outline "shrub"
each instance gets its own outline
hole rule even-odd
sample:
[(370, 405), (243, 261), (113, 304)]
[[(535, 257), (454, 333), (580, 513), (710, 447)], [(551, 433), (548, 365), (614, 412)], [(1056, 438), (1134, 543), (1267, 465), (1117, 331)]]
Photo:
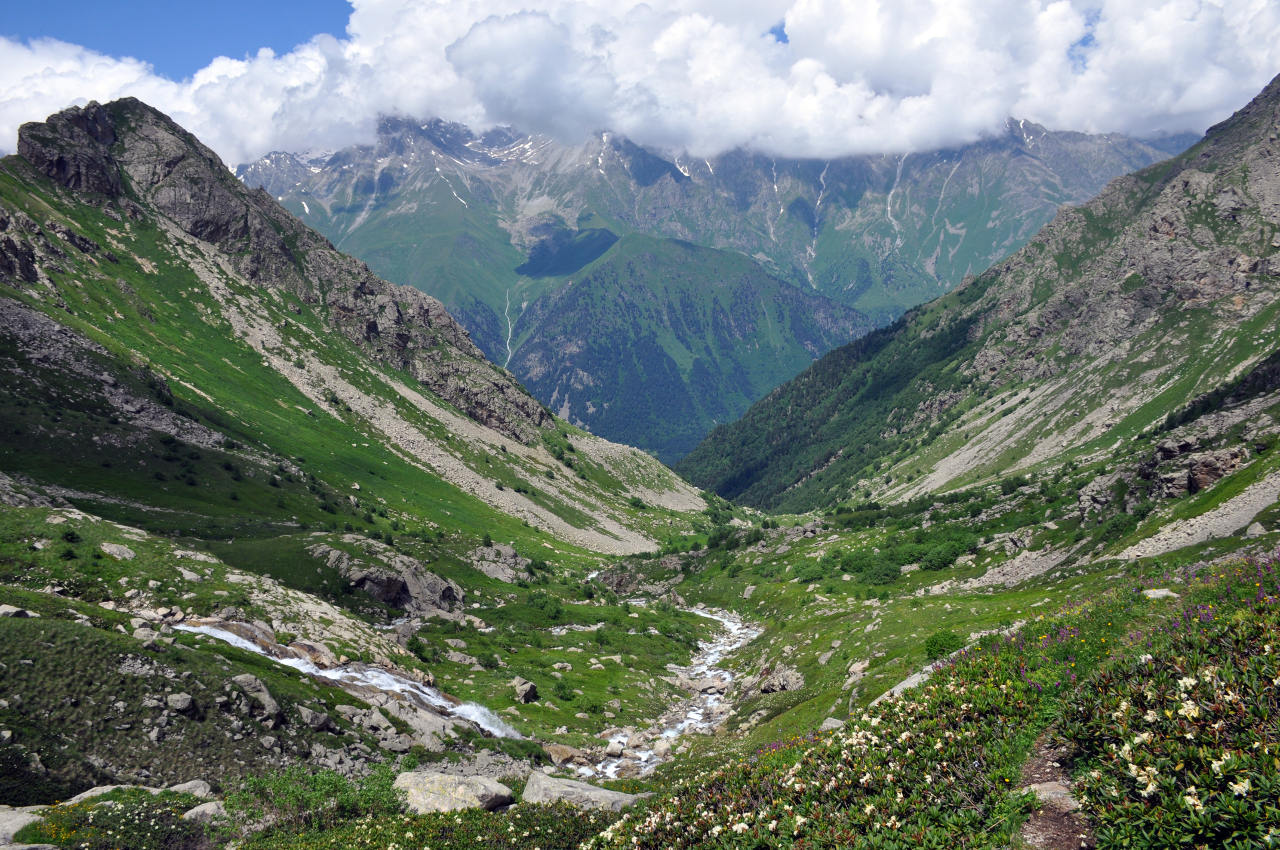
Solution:
[(932, 660), (948, 655), (964, 646), (964, 642), (961, 637), (952, 631), (943, 629), (936, 632), (926, 639), (924, 646), (924, 650), (927, 657)]
[(350, 779), (330, 770), (311, 772), (307, 767), (295, 766), (266, 776), (248, 778), (240, 790), (226, 796), (228, 812), (238, 819), (252, 823), (271, 822), (271, 832), (295, 832), (314, 829), (323, 830), (332, 828), (363, 815), (381, 816), (398, 814), (403, 808), (403, 794), (393, 786), (399, 767), (394, 764), (381, 764), (363, 779)]

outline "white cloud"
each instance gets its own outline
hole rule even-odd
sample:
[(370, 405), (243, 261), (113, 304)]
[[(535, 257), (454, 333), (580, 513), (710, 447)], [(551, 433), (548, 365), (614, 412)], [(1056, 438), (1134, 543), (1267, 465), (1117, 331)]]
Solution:
[[(1269, 0), (636, 0), (355, 0), (345, 39), (320, 36), (282, 56), (265, 49), (249, 60), (218, 59), (186, 81), (169, 82), (141, 61), (109, 57), (49, 39), (26, 44), (0, 39), (0, 148), (13, 149), (18, 123), (39, 119), (69, 104), (134, 95), (167, 112), (234, 163), (274, 150), (332, 147), (369, 139), (378, 114), (446, 117), (480, 127), (504, 122), (574, 141), (603, 128), (670, 150), (706, 155), (741, 146), (798, 157), (917, 150), (972, 141), (1013, 115), (1063, 128), (1138, 133), (1203, 129), (1242, 105), (1280, 70), (1280, 4)], [(789, 41), (781, 44), (768, 30), (783, 21)]]

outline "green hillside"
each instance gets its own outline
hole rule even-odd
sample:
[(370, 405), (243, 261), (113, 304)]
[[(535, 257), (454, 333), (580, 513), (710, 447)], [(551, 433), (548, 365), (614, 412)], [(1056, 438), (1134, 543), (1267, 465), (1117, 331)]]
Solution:
[(741, 421), (719, 428), (677, 467), (695, 483), (756, 506), (803, 510), (858, 498), (937, 492), (1103, 450), (1149, 433), (1171, 412), (1245, 372), (1280, 344), (1274, 261), (1279, 226), (1271, 206), (1277, 162), (1257, 133), (1274, 120), (1275, 89), (1271, 86), (1254, 104), (1210, 132), (1205, 141), (1179, 157), (1112, 183), (1102, 195), (1082, 207), (1065, 210), (1024, 248), (956, 291), (911, 312), (894, 325), (830, 354), (752, 408)]
[(816, 354), (865, 331), (869, 323), (856, 312), (804, 292), (765, 274), (747, 258), (686, 243), (632, 235), (624, 237), (605, 254), (524, 313), (516, 326), (516, 353), (509, 367), (558, 414), (586, 428), (645, 449), (670, 462), (685, 454), (713, 424), (737, 418), (757, 397), (810, 363)]

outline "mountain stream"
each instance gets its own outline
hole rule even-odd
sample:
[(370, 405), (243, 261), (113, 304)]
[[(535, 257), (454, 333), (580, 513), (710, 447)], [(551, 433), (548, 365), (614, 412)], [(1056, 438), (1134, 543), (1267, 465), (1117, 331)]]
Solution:
[(272, 659), (299, 672), (326, 680), (358, 696), (366, 689), (397, 696), (423, 709), (442, 715), (456, 717), (470, 722), (496, 737), (523, 738), (521, 734), (489, 709), (476, 703), (453, 703), (435, 688), (389, 670), (361, 663), (350, 663), (324, 668), (291, 647), (249, 639), (229, 630), (211, 625), (187, 623), (176, 625), (174, 629), (208, 636), (237, 647)]
[[(615, 777), (646, 774), (668, 757), (678, 737), (687, 734), (710, 734), (730, 711), (723, 695), (732, 686), (733, 672), (718, 666), (726, 656), (746, 645), (762, 632), (732, 612), (702, 608), (687, 611), (720, 623), (724, 628), (713, 637), (700, 643), (688, 666), (667, 666), (692, 696), (672, 706), (654, 725), (641, 732), (618, 731), (608, 738), (607, 755), (593, 766), (579, 766), (578, 773), (584, 776)], [(402, 699), (421, 709), (468, 721), (496, 737), (522, 738), (521, 734), (487, 707), (474, 703), (452, 701), (437, 689), (393, 671), (357, 662), (322, 667), (300, 649), (246, 636), (222, 627), (233, 624), (188, 622), (174, 626), (179, 631), (204, 635), (273, 660), (296, 671), (330, 682), (359, 697), (374, 691)]]

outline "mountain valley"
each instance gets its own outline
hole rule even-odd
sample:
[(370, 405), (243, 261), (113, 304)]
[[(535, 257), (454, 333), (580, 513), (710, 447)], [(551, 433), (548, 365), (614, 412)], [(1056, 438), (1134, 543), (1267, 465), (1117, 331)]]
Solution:
[[(479, 135), (460, 125), (385, 118), (376, 145), (305, 157), (278, 152), (236, 169), (246, 186), (262, 186), (295, 214), (388, 279), (438, 296), (493, 361), (504, 364), (559, 416), (604, 437), (641, 447), (669, 463), (678, 461), (715, 425), (734, 421), (757, 399), (817, 357), (941, 294), (1028, 240), (1060, 205), (1088, 200), (1109, 179), (1179, 151), (1194, 141), (1182, 135), (1146, 142), (1121, 137), (1052, 132), (1030, 122), (1009, 120), (1001, 135), (960, 149), (917, 155), (853, 157), (829, 161), (776, 159), (740, 151), (705, 160), (659, 154), (609, 133), (578, 147), (502, 129)], [(648, 306), (642, 312), (620, 307), (605, 324), (571, 326), (583, 298), (608, 304), (617, 287)], [(636, 236), (649, 236), (650, 263), (633, 264)], [(721, 289), (731, 289), (710, 312), (695, 304)], [(679, 265), (682, 273), (653, 280), (653, 269)], [(649, 389), (656, 381), (676, 395), (676, 404)], [(621, 355), (617, 339), (635, 342)]]
[(610, 134), (573, 149), (531, 136), (385, 118), (376, 145), (312, 157), (276, 154), (235, 172), (168, 116), (134, 98), (70, 108), (21, 129), (18, 154), (0, 160), (0, 769), (0, 844), (145, 848), (888, 847), (1260, 846), (1280, 835), (1277, 677), (1280, 517), (1280, 78), (1185, 152), (1010, 123), (1005, 135), (959, 151), (814, 163), (738, 153), (700, 162), (664, 158)]

